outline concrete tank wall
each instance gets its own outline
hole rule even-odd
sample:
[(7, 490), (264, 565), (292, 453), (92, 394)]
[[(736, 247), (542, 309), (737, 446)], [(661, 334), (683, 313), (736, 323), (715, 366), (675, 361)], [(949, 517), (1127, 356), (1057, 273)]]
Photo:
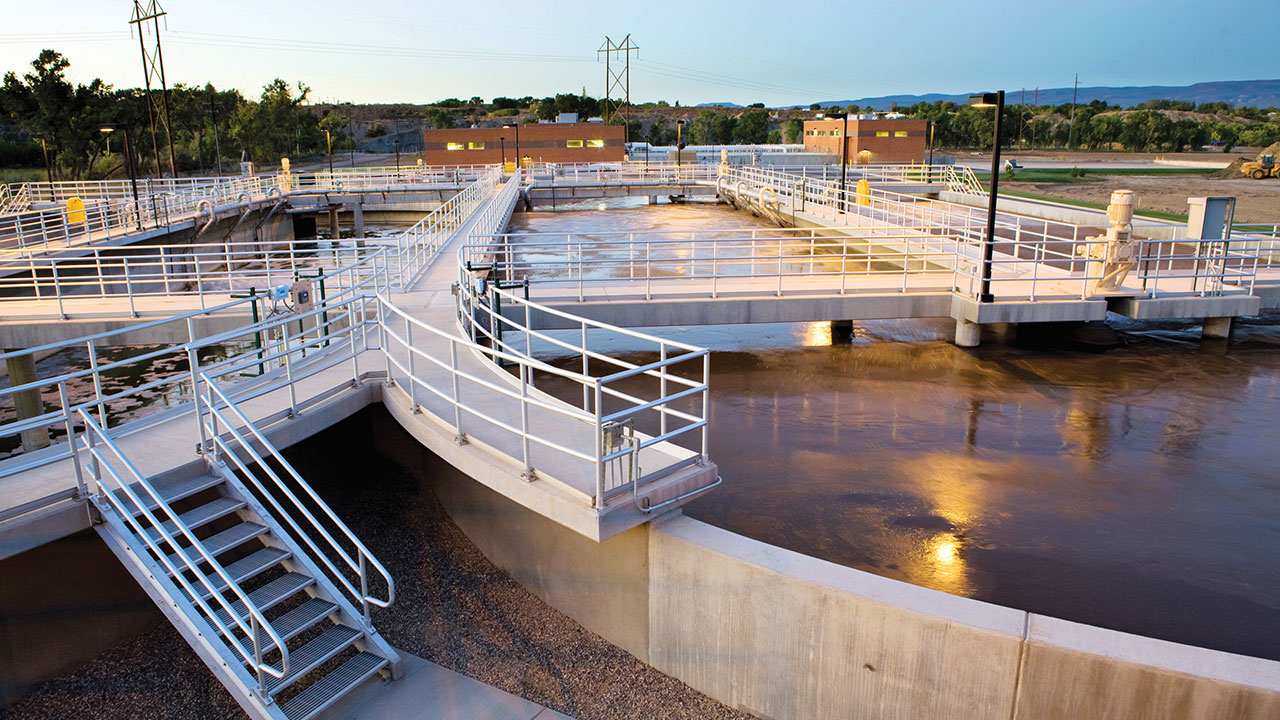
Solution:
[(676, 514), (599, 545), (574, 534), (464, 477), (435, 471), (423, 475), (461, 529), (492, 561), (554, 607), (653, 666), (728, 705), (768, 718), (874, 718), (1008, 720), (1141, 720), (1210, 718), (1232, 720), (1280, 717), (1280, 663), (1180, 645), (1036, 615), (910, 585), (771, 546)]

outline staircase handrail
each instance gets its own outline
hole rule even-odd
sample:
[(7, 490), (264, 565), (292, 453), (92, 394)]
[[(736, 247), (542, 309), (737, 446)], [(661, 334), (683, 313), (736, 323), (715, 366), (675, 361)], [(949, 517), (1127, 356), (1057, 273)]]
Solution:
[[(367, 629), (371, 631), (370, 606), (389, 607), (395, 600), (395, 582), (385, 567), (280, 453), (231, 399), (206, 373), (200, 372), (199, 377), (207, 392), (199, 394), (200, 423), (205, 423), (206, 414), (214, 420), (206, 425), (209, 438), (259, 490), (278, 512), (282, 521), (288, 523), (297, 539), (306, 545), (334, 579), (361, 604)], [(266, 461), (264, 454), (273, 458), (322, 513), (356, 549), (357, 558), (353, 558), (333, 537), (298, 498), (281, 477)], [(294, 512), (282, 505), (276, 495), (265, 486), (218, 430), (218, 420), (225, 427), (226, 433), (234, 443), (245, 451), (293, 506), (292, 510), (301, 513), (312, 526), (311, 532), (304, 531), (297, 522)], [(348, 579), (316, 544), (312, 537), (312, 531), (318, 533), (360, 579), (360, 590), (356, 589)], [(369, 565), (381, 575), (387, 587), (387, 598), (379, 598), (371, 594), (369, 588)], [(261, 454), (240, 430), (246, 430), (266, 452)], [(221, 408), (229, 410), (241, 427), (229, 419)]]
[[(146, 477), (142, 474), (85, 408), (81, 407), (78, 412), (85, 428), (84, 439), (93, 461), (89, 466), (94, 488), (99, 491), (91, 496), (100, 511), (105, 511), (98, 500), (103, 498), (133, 532), (134, 536), (156, 555), (157, 560), (203, 612), (206, 619), (216, 627), (239, 656), (257, 672), (260, 689), (265, 687), (264, 674), (282, 680), (289, 672), (289, 649), (262, 612), (222, 565), (205, 548), (203, 544)], [(199, 582), (227, 613), (236, 626), (253, 643), (251, 655), (184, 576), (185, 571), (192, 571)], [(199, 561), (194, 561), (133, 489), (131, 483), (137, 483), (166, 515), (199, 554)], [(248, 624), (198, 567), (206, 562), (245, 607), (249, 614)], [(144, 528), (134, 515), (102, 480), (103, 465), (123, 493), (150, 523), (151, 528)], [(132, 481), (127, 482), (99, 449), (99, 445), (105, 445), (124, 467)], [(262, 660), (272, 647), (280, 651), (281, 657), (279, 668)], [(162, 546), (168, 544), (182, 562), (182, 568), (176, 567), (169, 560), (169, 555)], [(77, 447), (80, 441), (72, 441), (77, 473), (82, 472)], [(258, 630), (266, 634), (271, 644), (264, 649)], [(153, 541), (149, 532), (152, 528), (161, 536), (163, 543)]]

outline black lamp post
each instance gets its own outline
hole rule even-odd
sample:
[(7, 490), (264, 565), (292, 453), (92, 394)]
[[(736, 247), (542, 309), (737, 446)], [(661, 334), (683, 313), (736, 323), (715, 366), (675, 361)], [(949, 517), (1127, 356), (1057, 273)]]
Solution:
[(331, 181), (334, 172), (333, 163), (333, 154), (331, 137), (331, 133), (329, 129), (325, 129), (330, 177)]
[(522, 164), (521, 159), (519, 141), (519, 123), (512, 123), (504, 124), (502, 127), (506, 129), (513, 129), (515, 134), (515, 151), (517, 168), (521, 167)]
[(47, 149), (47, 144), (45, 138), (40, 138), (44, 160), (46, 166), (47, 178), (50, 185), (54, 182), (52, 168)]
[(682, 151), (686, 145), (682, 140), (682, 130), (686, 123), (685, 119), (679, 119), (677, 122), (677, 167), (678, 169), (677, 176), (682, 162)]
[(990, 290), (994, 240), (995, 220), (997, 208), (998, 182), (1000, 167), (1000, 152), (1001, 120), (1003, 112), (1005, 92), (1002, 90), (994, 93), (983, 93), (971, 95), (969, 99), (969, 105), (975, 107), (995, 107), (994, 137), (991, 170), (991, 185), (989, 194), (988, 213), (986, 220), (986, 231), (981, 274), (981, 290), (978, 302), (994, 302), (994, 297)]
[(504, 171), (506, 163), (505, 160), (505, 136), (500, 136), (501, 158), (501, 164)]
[(843, 119), (843, 126), (841, 134), (842, 143), (841, 160), (841, 196), (843, 200), (847, 193), (847, 185), (846, 180), (847, 176), (848, 138), (848, 112), (839, 112), (837, 113), (822, 113), (818, 114), (817, 118), (836, 119)]
[(125, 142), (126, 166), (131, 182), (133, 198), (136, 204), (140, 203), (138, 193), (136, 172), (133, 159), (133, 149), (128, 125), (106, 124), (102, 124), (99, 131), (105, 135), (109, 135), (119, 129), (123, 131)]

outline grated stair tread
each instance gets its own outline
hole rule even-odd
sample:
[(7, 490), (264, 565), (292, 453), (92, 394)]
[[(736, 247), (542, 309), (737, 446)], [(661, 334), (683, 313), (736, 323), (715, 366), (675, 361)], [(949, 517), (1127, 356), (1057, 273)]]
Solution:
[[(202, 491), (218, 486), (224, 482), (224, 478), (213, 475), (203, 475), (174, 481), (159, 483), (157, 489), (160, 496), (168, 505)], [(129, 486), (137, 496), (141, 498), (146, 509), (154, 511), (161, 505), (145, 491), (140, 482), (135, 482)], [(132, 501), (121, 493), (122, 504), (126, 507), (133, 506)], [(136, 506), (130, 508), (136, 517), (140, 512)]]
[[(183, 513), (177, 517), (189, 528), (194, 529), (234, 512), (246, 506), (246, 502), (229, 497), (222, 497)], [(171, 519), (160, 524), (168, 534), (176, 539), (179, 532), (177, 523)], [(159, 542), (161, 538), (160, 532), (154, 527), (147, 530), (148, 534), (153, 542)]]
[[(216, 556), (267, 532), (268, 528), (260, 524), (249, 522), (243, 522), (203, 539), (200, 543), (210, 556)], [(197, 564), (203, 563), (204, 559), (194, 546), (188, 546), (180, 552)], [(168, 556), (169, 561), (174, 567), (182, 568), (185, 564), (177, 552)]]
[[(270, 621), (272, 627), (284, 642), (322, 621), (339, 609), (335, 603), (314, 596), (299, 606)], [(252, 647), (248, 642), (247, 634), (236, 630), (235, 635), (236, 639), (246, 651), (248, 655), (252, 656)], [(260, 644), (268, 643), (268, 637), (263, 630), (259, 629)]]
[(361, 652), (313, 684), (283, 705), (282, 709), (288, 720), (309, 720), (353, 688), (372, 676), (387, 665), (387, 660), (371, 653)]
[[(263, 572), (290, 557), (291, 553), (282, 549), (268, 546), (260, 549), (224, 567), (226, 573), (232, 580), (238, 584), (242, 583)], [(221, 592), (227, 588), (227, 584), (220, 575), (210, 574), (207, 578), (207, 584)], [(201, 588), (200, 595), (202, 599), (208, 600), (212, 594), (205, 585), (196, 583), (195, 586)]]
[[(284, 689), (304, 675), (339, 653), (363, 635), (360, 631), (344, 625), (334, 625), (296, 650), (290, 652), (290, 669), (284, 678), (267, 677), (267, 691), (274, 694)], [(278, 669), (280, 664), (276, 663), (274, 667)]]
[[(314, 580), (310, 577), (299, 573), (290, 572), (249, 593), (248, 597), (253, 606), (261, 611), (265, 611), (312, 584)], [(242, 621), (248, 618), (248, 610), (243, 600), (237, 600), (231, 603), (231, 608)], [(214, 612), (218, 620), (224, 627), (230, 627), (232, 623), (231, 615), (226, 607)]]

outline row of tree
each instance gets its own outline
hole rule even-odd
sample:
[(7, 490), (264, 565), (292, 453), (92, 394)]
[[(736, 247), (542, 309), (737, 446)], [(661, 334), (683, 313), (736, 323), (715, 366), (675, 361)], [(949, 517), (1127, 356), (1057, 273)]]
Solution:
[[(239, 91), (176, 84), (168, 92), (168, 134), (162, 121), (163, 99), (155, 92), (156, 132), (154, 136), (145, 92), (137, 89), (117, 90), (97, 79), (87, 84), (71, 84), (65, 77), (70, 61), (54, 50), (45, 50), (31, 63), (32, 70), (20, 77), (15, 72), (6, 72), (0, 92), (0, 167), (35, 167), (48, 162), (52, 175), (65, 179), (99, 177), (123, 171), (123, 133), (103, 133), (104, 126), (127, 127), (134, 147), (135, 161), (145, 173), (168, 173), (173, 166), (180, 172), (224, 166), (236, 167), (242, 159), (266, 162), (285, 156), (303, 157), (318, 155), (326, 149), (325, 129), (332, 131), (342, 147), (349, 119), (339, 111), (320, 116), (304, 104), (310, 89), (300, 83), (295, 87), (278, 78), (266, 86), (257, 100), (246, 99)], [(171, 159), (168, 135), (172, 135), (173, 154)]]

